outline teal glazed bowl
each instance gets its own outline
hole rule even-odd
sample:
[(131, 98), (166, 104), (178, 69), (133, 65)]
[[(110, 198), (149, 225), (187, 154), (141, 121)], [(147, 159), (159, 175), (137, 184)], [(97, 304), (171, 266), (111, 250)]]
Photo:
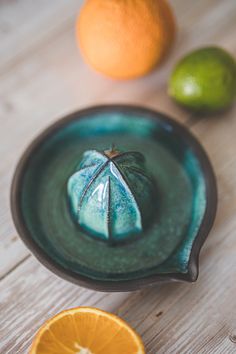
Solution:
[[(58, 121), (48, 128), (35, 139), (24, 153), (16, 169), (11, 188), (11, 208), (14, 222), (20, 236), (27, 246), (42, 264), (61, 277), (82, 286), (102, 291), (126, 291), (135, 290), (165, 280), (180, 280), (192, 282), (197, 279), (199, 252), (213, 224), (216, 212), (217, 198), (216, 182), (212, 168), (207, 156), (200, 144), (186, 128), (163, 114), (141, 107), (121, 105), (109, 105), (89, 108), (74, 113)], [(123, 151), (133, 151), (145, 157), (145, 166), (155, 182), (157, 193), (151, 202), (146, 203), (144, 210), (145, 216), (152, 215), (151, 221), (145, 229), (140, 228), (138, 237), (114, 245), (92, 236), (85, 230), (90, 224), (89, 213), (83, 215), (83, 221), (86, 227), (81, 227), (75, 220), (68, 198), (68, 190), (73, 199), (77, 195), (71, 186), (76, 184), (80, 189), (81, 183), (76, 174), (80, 165), (83, 169), (87, 162), (84, 156), (90, 159), (94, 151), (104, 152), (113, 145)], [(117, 214), (117, 226), (127, 227), (127, 215)], [(106, 238), (106, 233), (101, 220), (97, 223), (94, 218), (93, 227), (102, 229), (100, 236)], [(97, 209), (96, 200), (92, 198), (95, 218), (100, 216)], [(131, 154), (132, 164), (136, 163), (140, 158)], [(136, 214), (131, 219), (138, 225), (138, 218)], [(114, 227), (114, 236), (120, 237), (118, 230)], [(111, 169), (103, 169), (110, 177)], [(125, 170), (121, 160), (119, 168)], [(104, 166), (108, 166), (110, 160), (104, 162)], [(101, 155), (95, 163), (100, 163)], [(95, 188), (91, 189), (91, 196)]]

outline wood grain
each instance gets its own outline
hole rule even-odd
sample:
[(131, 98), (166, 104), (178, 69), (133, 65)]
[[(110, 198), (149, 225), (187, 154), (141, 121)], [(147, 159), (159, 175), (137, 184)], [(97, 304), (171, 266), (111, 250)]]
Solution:
[[(95, 73), (84, 64), (76, 47), (74, 35), (74, 22), (82, 1), (70, 0), (59, 0), (55, 2), (26, 0), (5, 0), (0, 2), (0, 159), (0, 207), (0, 284), (0, 353), (26, 353), (33, 335), (45, 319), (66, 308), (81, 305), (97, 306), (117, 313), (129, 321), (143, 337), (148, 353), (224, 354), (236, 352), (234, 337), (236, 333), (236, 257), (235, 220), (236, 206), (236, 113), (235, 107), (221, 115), (209, 117), (193, 117), (173, 103), (166, 94), (166, 83), (172, 66), (186, 51), (204, 44), (219, 44), (236, 55), (236, 7), (235, 0), (222, 1), (218, 0), (171, 0), (179, 25), (179, 35), (170, 57), (160, 69), (142, 79), (124, 82), (114, 82)], [(16, 162), (29, 141), (49, 124), (62, 115), (88, 105), (115, 102), (126, 102), (146, 105), (169, 114), (189, 126), (202, 143), (210, 156), (217, 176), (219, 192), (219, 206), (216, 222), (201, 255), (200, 277), (196, 284), (168, 284), (129, 294), (112, 294), (89, 291), (65, 282), (46, 270), (33, 258), (19, 239), (12, 223), (9, 208), (9, 195), (10, 183)]]

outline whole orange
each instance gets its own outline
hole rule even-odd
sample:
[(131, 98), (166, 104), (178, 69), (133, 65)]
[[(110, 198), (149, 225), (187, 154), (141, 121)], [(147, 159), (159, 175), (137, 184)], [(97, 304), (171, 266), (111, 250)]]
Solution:
[(123, 79), (138, 77), (147, 73), (160, 63), (170, 48), (175, 35), (175, 23), (173, 14), (166, 0), (86, 0), (82, 8), (77, 21), (76, 31), (78, 40), (82, 53), (86, 60), (93, 68), (102, 73), (114, 78)]

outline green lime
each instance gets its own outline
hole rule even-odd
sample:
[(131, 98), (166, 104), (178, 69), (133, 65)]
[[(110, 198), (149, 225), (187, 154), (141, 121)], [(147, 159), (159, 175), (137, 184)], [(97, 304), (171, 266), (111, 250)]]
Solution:
[(193, 51), (186, 56), (179, 62), (178, 62), (171, 75), (169, 83), (169, 95), (175, 99), (179, 103), (188, 108), (198, 111), (203, 111), (210, 112), (225, 109), (233, 103), (236, 95), (236, 63), (233, 57), (224, 50), (217, 47), (207, 47)]

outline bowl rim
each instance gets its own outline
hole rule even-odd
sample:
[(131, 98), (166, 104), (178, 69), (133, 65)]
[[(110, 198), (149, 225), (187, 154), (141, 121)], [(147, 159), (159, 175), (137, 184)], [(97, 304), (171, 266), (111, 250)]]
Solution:
[[(217, 191), (216, 178), (210, 161), (204, 149), (196, 137), (183, 124), (176, 121), (165, 114), (143, 106), (122, 104), (109, 104), (105, 105), (96, 105), (76, 111), (56, 121), (45, 129), (31, 142), (23, 153), (16, 166), (11, 185), (10, 200), (10, 205), (13, 221), (20, 237), (32, 254), (47, 268), (60, 277), (75, 284), (98, 291), (132, 291), (140, 289), (149, 285), (153, 285), (158, 282), (173, 280), (192, 282), (197, 280), (199, 269), (199, 257), (200, 251), (213, 225), (216, 214), (217, 206)], [(177, 273), (155, 274), (130, 280), (99, 280), (88, 277), (72, 271), (55, 262), (33, 239), (24, 221), (20, 205), (21, 184), (23, 179), (25, 169), (33, 152), (39, 148), (43, 142), (58, 130), (72, 121), (75, 121), (95, 113), (107, 113), (112, 111), (123, 113), (133, 113), (145, 115), (150, 119), (162, 121), (169, 123), (178, 134), (183, 136), (184, 140), (189, 144), (197, 157), (202, 169), (206, 185), (206, 209), (200, 226), (197, 234), (194, 239), (187, 267), (188, 271), (185, 273)]]

